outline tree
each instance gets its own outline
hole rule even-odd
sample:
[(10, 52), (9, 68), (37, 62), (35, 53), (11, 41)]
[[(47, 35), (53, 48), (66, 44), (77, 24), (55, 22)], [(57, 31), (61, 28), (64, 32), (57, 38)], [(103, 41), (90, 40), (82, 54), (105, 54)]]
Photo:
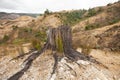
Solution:
[(45, 14), (47, 15), (51, 13), (50, 12), (47, 8), (44, 13)]

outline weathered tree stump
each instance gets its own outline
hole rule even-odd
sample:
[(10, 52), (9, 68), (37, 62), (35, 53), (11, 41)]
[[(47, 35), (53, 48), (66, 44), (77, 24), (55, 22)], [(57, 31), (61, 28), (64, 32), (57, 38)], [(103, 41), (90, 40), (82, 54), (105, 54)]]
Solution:
[(53, 55), (55, 62), (54, 66), (53, 67), (53, 72), (51, 73), (51, 77), (53, 73), (54, 75), (57, 66), (58, 60), (58, 58), (66, 57), (73, 61), (76, 61), (80, 59), (84, 60), (88, 60), (92, 62), (96, 62), (99, 63), (93, 59), (90, 58), (92, 57), (87, 56), (76, 51), (72, 48), (72, 35), (71, 30), (69, 26), (61, 26), (57, 28), (50, 28), (47, 33), (47, 41), (46, 43), (40, 51), (34, 51), (24, 62), (25, 65), (23, 69), (12, 76), (7, 80), (18, 80), (24, 73), (25, 72), (28, 70), (31, 65), (33, 61), (34, 60), (47, 49), (51, 49), (53, 53), (52, 55)]
[(84, 55), (79, 53), (80, 52), (75, 51), (72, 47), (72, 35), (71, 28), (68, 26), (59, 26), (61, 27), (49, 29), (48, 34), (48, 42), (51, 49), (52, 47), (52, 50), (56, 52), (56, 55), (64, 57), (62, 56), (64, 56), (69, 58), (73, 60), (84, 59), (86, 59)]

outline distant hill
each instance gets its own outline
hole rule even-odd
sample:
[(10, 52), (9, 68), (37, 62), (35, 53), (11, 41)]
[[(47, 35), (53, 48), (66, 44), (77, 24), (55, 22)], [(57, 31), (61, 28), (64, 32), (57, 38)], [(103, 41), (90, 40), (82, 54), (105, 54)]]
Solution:
[(15, 19), (19, 17), (20, 17), (20, 15), (12, 13), (10, 13), (0, 12), (0, 19)]
[(21, 16), (28, 16), (35, 17), (39, 15), (40, 14), (27, 13), (12, 13), (0, 12), (0, 19), (8, 19), (12, 20), (17, 18)]
[(41, 14), (33, 13), (15, 13), (13, 14), (17, 14), (21, 16), (28, 16), (35, 17), (40, 15)]

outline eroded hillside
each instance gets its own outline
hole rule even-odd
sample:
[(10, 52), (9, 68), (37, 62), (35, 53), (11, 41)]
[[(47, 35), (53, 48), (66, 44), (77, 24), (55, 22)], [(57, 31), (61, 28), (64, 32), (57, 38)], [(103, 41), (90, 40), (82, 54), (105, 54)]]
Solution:
[[(27, 80), (25, 79), (34, 80), (32, 79), (39, 80), (119, 80), (120, 78), (120, 69), (119, 71), (120, 65), (120, 1), (119, 1), (112, 4), (108, 4), (107, 6), (103, 6), (89, 9), (90, 10), (76, 10), (66, 11), (56, 12), (46, 13), (35, 18), (28, 16), (21, 16), (15, 19), (11, 20), (0, 20), (0, 68), (1, 66), (0, 73), (0, 79), (5, 80), (9, 78), (24, 67), (25, 66), (24, 61), (25, 60), (26, 60), (28, 56), (35, 53), (40, 50), (44, 46), (47, 39), (48, 33), (48, 29), (55, 28), (56, 28), (62, 25), (68, 25), (71, 27), (72, 31), (72, 41), (73, 41), (72, 45), (74, 49), (80, 52), (80, 53), (93, 58), (102, 64), (102, 65), (88, 61), (80, 60), (73, 62), (68, 58), (64, 56), (63, 58), (58, 59), (58, 65), (55, 72), (54, 70), (53, 70), (55, 61), (52, 54), (55, 51), (47, 50), (36, 59), (33, 62), (28, 70), (29, 71), (24, 72), (24, 75), (19, 79), (22, 80)], [(53, 73), (52, 71), (54, 71), (54, 75)], [(61, 47), (61, 43), (60, 46), (58, 47)]]

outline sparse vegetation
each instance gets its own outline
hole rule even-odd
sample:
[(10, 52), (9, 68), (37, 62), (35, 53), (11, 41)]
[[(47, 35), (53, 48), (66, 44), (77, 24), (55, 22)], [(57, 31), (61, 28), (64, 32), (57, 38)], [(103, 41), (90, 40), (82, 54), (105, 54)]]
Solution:
[(88, 10), (88, 13), (87, 17), (89, 17), (93, 16), (97, 14), (97, 11), (93, 8)]
[(90, 30), (101, 27), (98, 25), (100, 24), (89, 24), (85, 26), (85, 30)]
[(103, 11), (103, 10), (100, 6), (96, 11), (94, 8), (87, 10), (89, 11), (82, 9), (84, 10), (76, 10), (68, 12), (59, 13), (59, 15), (55, 15), (59, 18), (60, 18), (63, 24), (64, 25), (68, 25), (72, 26), (83, 20), (87, 18), (95, 15)]
[(14, 25), (12, 26), (13, 30), (19, 29), (18, 28), (18, 26)]
[(0, 40), (0, 45), (6, 44), (7, 42), (10, 38), (9, 36), (5, 34), (3, 38), (3, 39)]
[(32, 32), (32, 28), (23, 28), (24, 32), (32, 33), (30, 32)]
[(5, 42), (9, 40), (9, 36), (8, 35), (4, 35), (3, 40), (1, 41)]
[(65, 25), (73, 25), (80, 21), (81, 20), (83, 16), (86, 11), (87, 10), (79, 10), (75, 11), (67, 12), (63, 13), (59, 13), (59, 16), (56, 16), (61, 19), (62, 23)]
[[(20, 45), (26, 43), (26, 42), (29, 43), (27, 42), (32, 43), (32, 46), (36, 49), (38, 50), (41, 49), (42, 44), (40, 44), (46, 42), (46, 31), (42, 30), (44, 29), (40, 30), (33, 30), (33, 29), (28, 27), (22, 28), (18, 28), (17, 26), (13, 26), (13, 28), (14, 32), (11, 32), (10, 37), (8, 35), (4, 35), (3, 39), (0, 41), (0, 44), (6, 44), (7, 41), (10, 40), (9, 43), (10, 44), (16, 45)], [(15, 38), (13, 38), (13, 36), (14, 34), (17, 34), (19, 36)], [(17, 32), (16, 30), (17, 28)]]
[(41, 48), (41, 41), (36, 39), (32, 39), (32, 45), (36, 50), (40, 50)]
[(15, 39), (11, 42), (14, 44), (21, 44), (25, 42), (27, 42), (27, 40), (18, 38), (16, 39)]
[(110, 21), (109, 22), (110, 25), (116, 23), (120, 21), (119, 19), (114, 19)]

